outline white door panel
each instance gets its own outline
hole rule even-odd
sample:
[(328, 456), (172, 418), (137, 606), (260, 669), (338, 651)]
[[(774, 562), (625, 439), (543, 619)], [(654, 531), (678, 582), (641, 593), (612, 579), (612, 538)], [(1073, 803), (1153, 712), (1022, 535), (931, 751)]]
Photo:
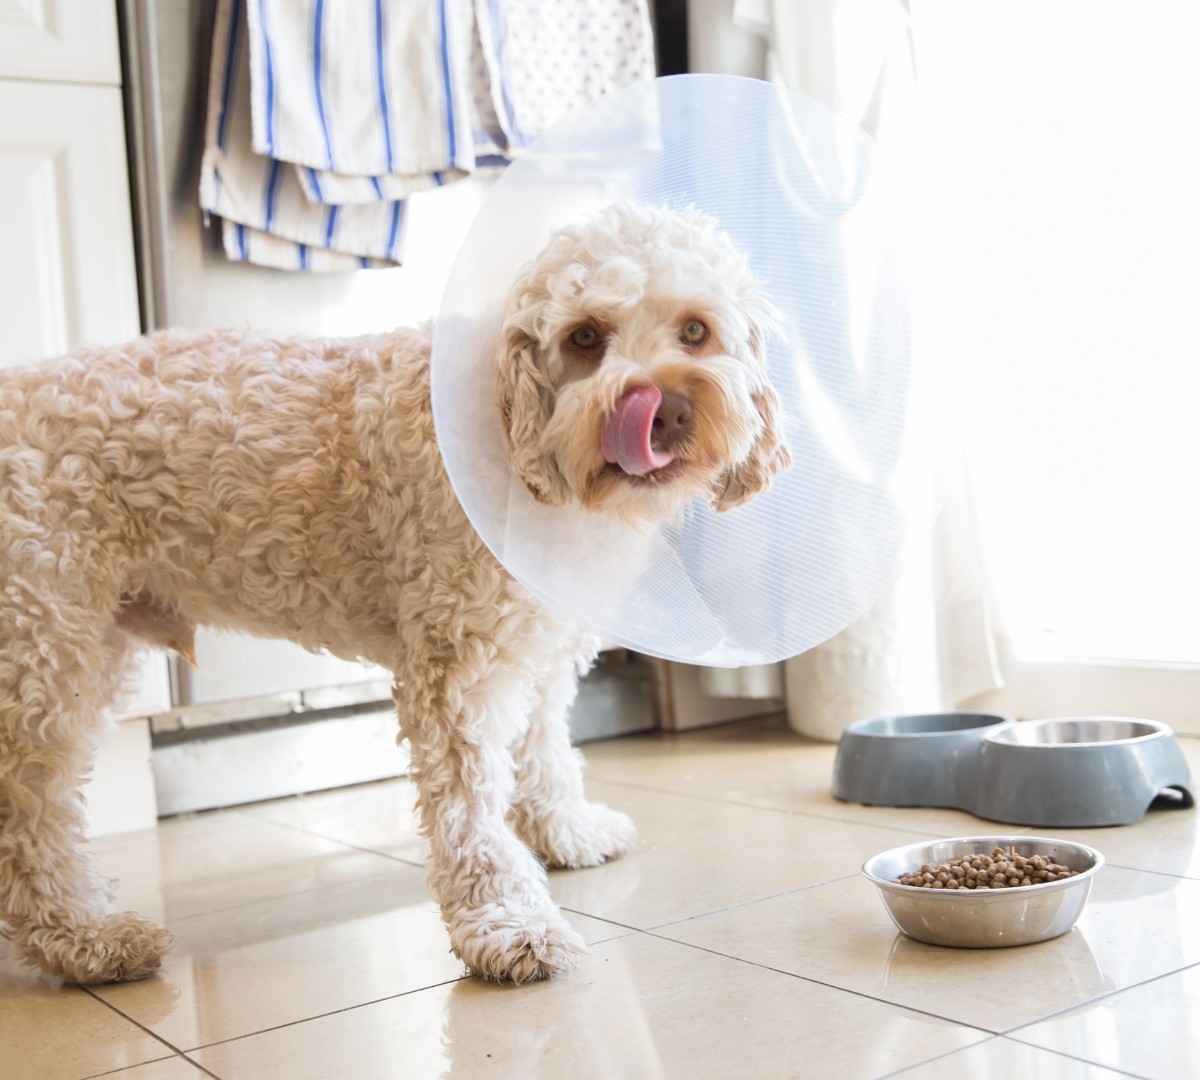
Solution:
[(120, 84), (120, 61), (115, 3), (99, 0), (0, 0), (0, 77), (94, 83), (115, 86)]
[(84, 343), (118, 343), (140, 332), (120, 90), (0, 80), (0, 233), (5, 239), (5, 255), (0, 268), (0, 364), (22, 363), (57, 354)]

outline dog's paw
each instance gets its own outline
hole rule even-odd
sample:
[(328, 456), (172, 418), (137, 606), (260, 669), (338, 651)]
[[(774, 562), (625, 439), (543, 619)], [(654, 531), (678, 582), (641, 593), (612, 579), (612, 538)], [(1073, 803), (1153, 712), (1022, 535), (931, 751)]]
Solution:
[(498, 905), (488, 905), (483, 908), (457, 913), (449, 924), (452, 949), (474, 974), (487, 978), (518, 983), (553, 978), (570, 970), (588, 953), (586, 944), (553, 907), (545, 911), (513, 913)]
[(154, 974), (159, 968), (173, 941), (172, 935), (155, 924), (130, 912), (111, 915), (102, 921), (73, 926), (32, 928), (18, 935), (17, 942), (22, 958), (43, 970), (73, 984), (88, 985), (138, 980)]
[(625, 853), (632, 848), (636, 840), (635, 823), (625, 814), (598, 803), (582, 803), (568, 810), (558, 811), (538, 822), (535, 828), (528, 829), (524, 838), (529, 845), (549, 867), (576, 869), (595, 866)]

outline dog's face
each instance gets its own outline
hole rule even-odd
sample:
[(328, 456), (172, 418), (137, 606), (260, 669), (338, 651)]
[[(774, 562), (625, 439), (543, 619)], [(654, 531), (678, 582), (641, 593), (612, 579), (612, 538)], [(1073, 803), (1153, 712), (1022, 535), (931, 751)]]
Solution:
[(514, 286), (505, 319), (499, 366), (499, 402), (512, 465), (536, 498), (551, 505), (577, 504), (629, 522), (674, 520), (696, 496), (705, 497), (717, 511), (730, 510), (766, 488), (775, 474), (791, 464), (779, 425), (777, 395), (766, 379), (764, 337), (775, 312), (747, 270), (744, 259), (709, 218), (693, 210), (677, 212), (619, 204), (558, 232)]

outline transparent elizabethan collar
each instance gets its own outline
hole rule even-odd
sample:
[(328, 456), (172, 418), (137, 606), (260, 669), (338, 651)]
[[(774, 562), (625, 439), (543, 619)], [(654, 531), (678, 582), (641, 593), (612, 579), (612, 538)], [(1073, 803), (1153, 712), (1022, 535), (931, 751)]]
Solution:
[[(495, 183), (456, 261), (436, 324), (432, 371), (433, 405), (440, 448), (457, 495), (476, 530), (503, 565), (532, 592), (613, 642), (650, 655), (693, 663), (734, 666), (785, 659), (822, 642), (863, 614), (894, 581), (933, 520), (944, 488), (937, 450), (935, 379), (913, 364), (907, 283), (893, 240), (901, 213), (871, 138), (821, 104), (772, 84), (732, 76), (688, 75), (633, 86), (591, 103), (545, 134)], [(768, 341), (767, 374), (780, 397), (793, 464), (763, 495), (720, 515), (698, 500), (681, 522), (648, 532), (578, 508), (538, 504), (510, 468), (496, 398), (495, 363), (507, 290), (557, 227), (621, 200), (678, 208), (694, 205), (718, 220), (784, 317), (784, 336)]]

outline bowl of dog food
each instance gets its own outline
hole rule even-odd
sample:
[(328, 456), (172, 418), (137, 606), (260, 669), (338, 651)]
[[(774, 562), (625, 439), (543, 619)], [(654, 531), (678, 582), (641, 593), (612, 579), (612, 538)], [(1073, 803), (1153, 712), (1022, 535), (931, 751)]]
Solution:
[(1086, 902), (1094, 879), (1106, 861), (1100, 851), (1076, 842), (1023, 835), (986, 835), (914, 843), (878, 854), (865, 862), (861, 872), (877, 887), (889, 916), (903, 934), (933, 945), (967, 948), (990, 948), (1026, 945), (1062, 936), (1074, 926)]

